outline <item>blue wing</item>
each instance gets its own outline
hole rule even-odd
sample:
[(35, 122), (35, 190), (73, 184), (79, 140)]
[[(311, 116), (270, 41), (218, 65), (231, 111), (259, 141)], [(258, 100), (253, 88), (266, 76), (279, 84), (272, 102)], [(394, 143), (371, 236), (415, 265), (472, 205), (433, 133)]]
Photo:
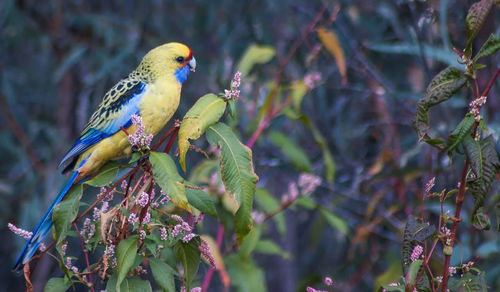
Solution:
[(142, 82), (138, 81), (124, 79), (112, 88), (106, 95), (103, 101), (96, 112), (92, 116), (89, 122), (74, 146), (68, 152), (61, 161), (58, 168), (64, 173), (73, 168), (80, 154), (84, 152), (102, 140), (120, 131), (121, 127), (128, 128), (131, 124), (131, 118), (133, 114), (139, 114), (139, 104), (141, 99), (145, 92), (146, 84)]

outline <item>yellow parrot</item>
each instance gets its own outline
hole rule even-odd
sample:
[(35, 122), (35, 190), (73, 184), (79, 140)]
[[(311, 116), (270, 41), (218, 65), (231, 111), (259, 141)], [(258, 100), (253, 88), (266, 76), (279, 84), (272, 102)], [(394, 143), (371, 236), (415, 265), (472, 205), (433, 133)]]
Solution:
[(134, 134), (136, 130), (136, 126), (132, 124), (132, 116), (137, 115), (141, 117), (147, 134), (156, 135), (171, 118), (179, 105), (182, 84), (187, 78), (191, 70), (195, 71), (196, 61), (190, 48), (183, 44), (173, 42), (156, 47), (146, 54), (137, 68), (125, 78), (120, 81), (107, 92), (98, 108), (94, 113), (75, 144), (63, 158), (58, 167), (65, 173), (74, 170), (65, 186), (52, 203), (35, 229), (30, 239), (19, 256), (14, 266), (13, 270), (19, 270), (29, 261), (53, 226), (52, 214), (56, 205), (63, 199), (72, 186), (86, 180), (96, 174), (102, 166), (110, 160), (131, 156), (132, 148), (127, 136), (122, 128), (126, 129), (127, 133)]

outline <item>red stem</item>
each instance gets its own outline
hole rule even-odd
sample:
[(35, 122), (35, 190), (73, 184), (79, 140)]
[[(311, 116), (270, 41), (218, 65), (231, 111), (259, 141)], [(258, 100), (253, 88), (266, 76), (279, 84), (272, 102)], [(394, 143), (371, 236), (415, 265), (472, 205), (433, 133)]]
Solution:
[[(207, 291), (214, 273), (215, 269), (212, 267), (210, 267), (203, 281), (202, 290), (203, 292)], [(224, 232), (224, 226), (221, 224), (219, 224), (218, 229), (216, 241), (217, 246), (220, 250), (222, 243)]]
[(178, 132), (179, 128), (177, 126), (172, 133), (172, 134), (163, 152), (168, 154), (169, 153), (178, 134)]
[[(462, 172), (458, 194), (456, 200), (456, 208), (454, 218), (457, 220), (453, 220), (453, 224), (452, 226), (450, 238), (451, 238), (451, 242), (450, 246), (453, 247), (455, 239), (456, 230), (459, 222), (460, 214), (463, 202), (465, 197), (465, 193), (466, 177), (469, 164), (469, 159), (467, 158), (464, 165)], [(446, 292), (448, 283), (449, 274), (449, 270), (451, 255), (445, 255), (445, 261), (443, 271), (443, 278), (441, 290), (442, 292)]]
[(499, 76), (500, 72), (500, 68), (498, 68), (493, 77), (490, 81), (488, 85), (484, 91), (483, 92), (481, 96), (487, 96), (490, 90), (498, 76)]
[(76, 223), (74, 222), (73, 221), (73, 225), (75, 229), (81, 244), (84, 254), (86, 262), (89, 280), (90, 286), (91, 284), (90, 288), (92, 292), (95, 292), (94, 287), (92, 284), (92, 275), (89, 262), (88, 253), (83, 240), (81, 236)]

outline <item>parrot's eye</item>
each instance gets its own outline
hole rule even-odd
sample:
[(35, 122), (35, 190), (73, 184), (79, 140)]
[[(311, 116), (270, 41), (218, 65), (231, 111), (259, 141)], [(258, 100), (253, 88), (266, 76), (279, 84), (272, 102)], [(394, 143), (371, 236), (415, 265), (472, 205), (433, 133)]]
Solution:
[(182, 63), (184, 62), (184, 58), (182, 57), (177, 57), (176, 60), (177, 62)]

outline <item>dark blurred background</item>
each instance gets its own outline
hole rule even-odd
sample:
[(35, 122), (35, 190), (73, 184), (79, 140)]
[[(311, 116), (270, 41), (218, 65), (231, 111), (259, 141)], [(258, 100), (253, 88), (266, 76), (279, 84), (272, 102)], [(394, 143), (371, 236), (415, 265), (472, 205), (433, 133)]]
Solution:
[[(401, 231), (409, 214), (413, 214), (437, 225), (438, 200), (423, 200), (423, 188), (430, 177), (437, 176), (435, 190), (456, 187), (462, 163), (458, 157), (451, 168), (446, 155), (418, 142), (411, 126), (416, 102), (432, 77), (448, 65), (457, 65), (451, 46), (463, 48), (465, 41), (465, 16), (472, 1), (437, 0), (427, 1), (231, 1), (205, 1), (199, 0), (165, 1), (1, 0), (0, 5), (0, 154), (0, 236), (3, 242), (0, 246), (0, 291), (21, 291), (24, 287), (22, 276), (9, 271), (25, 241), (7, 230), (8, 221), (28, 230), (34, 227), (66, 178), (56, 171), (57, 164), (76, 138), (107, 89), (134, 69), (148, 50), (164, 42), (179, 41), (191, 46), (198, 63), (196, 73), (190, 75), (183, 88), (181, 103), (176, 117), (180, 119), (197, 98), (208, 92), (221, 92), (228, 84), (245, 49), (253, 44), (269, 45), (276, 49), (277, 55), (270, 63), (257, 66), (248, 77), (243, 79), (239, 121), (235, 128), (245, 143), (255, 128), (255, 107), (261, 105), (279, 68), (279, 61), (307, 28), (322, 7), (327, 4), (327, 9), (319, 24), (336, 33), (344, 53), (347, 70), (347, 81), (344, 85), (336, 61), (324, 47), (314, 54), (321, 42), (315, 32), (309, 34), (285, 69), (283, 83), (290, 83), (312, 72), (320, 72), (320, 85), (304, 97), (302, 109), (320, 131), (335, 162), (336, 171), (333, 184), (326, 180), (321, 147), (312, 138), (308, 128), (289, 117), (281, 116), (274, 120), (253, 148), (256, 171), (260, 178), (259, 186), (264, 187), (279, 200), (290, 180), (296, 180), (300, 171), (290, 167), (287, 160), (266, 136), (269, 131), (281, 131), (304, 150), (310, 159), (312, 172), (323, 177), (323, 183), (311, 198), (330, 209), (348, 225), (348, 233), (343, 233), (332, 227), (319, 212), (298, 207), (286, 212), (287, 235), (279, 236), (274, 225), (265, 230), (265, 236), (272, 239), (292, 255), (291, 259), (257, 255), (256, 262), (264, 273), (268, 291), (304, 291), (306, 285), (319, 285), (324, 275), (332, 276), (337, 291), (374, 291), (378, 285), (396, 281), (401, 274), (400, 251)], [(477, 266), (486, 272), (491, 291), (500, 291), (500, 239), (496, 231), (480, 232), (474, 230), (467, 218), (473, 203), (467, 200), (458, 246), (451, 261), (455, 265), (478, 257)], [(446, 137), (465, 113), (469, 96), (465, 90), (449, 102), (431, 111), (432, 134)], [(498, 81), (491, 92), (484, 115), (490, 132), (497, 139), (500, 132)], [(34, 279), (35, 288), (41, 289), (49, 277), (58, 274), (56, 263), (46, 256)], [(494, 7), (476, 41), (479, 45), (492, 33), (499, 33), (499, 10)], [(480, 72), (478, 79), (482, 89), (499, 65), (499, 58), (495, 56), (484, 61), (488, 67)], [(220, 282), (215, 275), (211, 291), (221, 291)], [(490, 204), (487, 209), (495, 227), (494, 206)], [(335, 5), (340, 8), (336, 20), (330, 21)], [(192, 165), (202, 157), (188, 155)], [(492, 194), (499, 193), (497, 184)], [(230, 291), (246, 291), (240, 287)]]

